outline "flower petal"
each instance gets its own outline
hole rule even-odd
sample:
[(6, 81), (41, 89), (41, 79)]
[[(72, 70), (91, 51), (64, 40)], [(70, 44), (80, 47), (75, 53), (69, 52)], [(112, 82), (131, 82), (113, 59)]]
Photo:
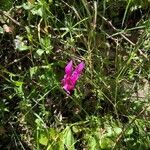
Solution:
[(76, 68), (73, 72), (71, 78), (73, 84), (75, 85), (81, 73), (84, 68), (85, 65), (84, 62), (81, 62)]
[(75, 87), (75, 85), (72, 81), (71, 77), (66, 74), (63, 79), (62, 82), (63, 88), (69, 95), (70, 91), (72, 91)]
[(73, 68), (73, 64), (72, 59), (67, 65), (65, 68), (65, 72), (67, 75), (71, 75)]
[(77, 68), (73, 71), (76, 72), (79, 74), (81, 74), (81, 73), (85, 66), (84, 62), (82, 62), (76, 67)]
[(70, 92), (74, 90), (76, 83), (81, 73), (84, 68), (85, 65), (84, 62), (82, 62), (78, 65), (74, 71), (73, 70), (73, 61), (71, 60), (67, 65), (65, 68), (65, 71), (66, 75), (65, 73), (64, 77), (61, 82), (62, 82), (63, 88), (69, 95), (70, 93)]
[(73, 85), (65, 84), (63, 87), (64, 91), (65, 90), (69, 95), (70, 93), (74, 88), (74, 86)]

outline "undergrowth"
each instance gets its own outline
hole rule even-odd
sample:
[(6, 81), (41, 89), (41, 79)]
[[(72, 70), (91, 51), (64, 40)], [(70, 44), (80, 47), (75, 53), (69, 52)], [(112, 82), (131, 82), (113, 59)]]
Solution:
[[(75, 0), (71, 1), (55, 0), (27, 0), (10, 2), (1, 0), (4, 2), (0, 6), (0, 109), (0, 149), (9, 150), (19, 149), (52, 150), (71, 150), (75, 149), (80, 150), (118, 149), (119, 150), (148, 150), (150, 146), (150, 108), (149, 104), (150, 100), (150, 87), (149, 83), (150, 79), (150, 9), (150, 0), (145, 0), (141, 1), (137, 0), (100, 0), (96, 1), (88, 0)], [(76, 65), (83, 61), (85, 64), (85, 68), (78, 81), (74, 90), (68, 95), (64, 90), (61, 83), (65, 73), (65, 67), (70, 60)]]

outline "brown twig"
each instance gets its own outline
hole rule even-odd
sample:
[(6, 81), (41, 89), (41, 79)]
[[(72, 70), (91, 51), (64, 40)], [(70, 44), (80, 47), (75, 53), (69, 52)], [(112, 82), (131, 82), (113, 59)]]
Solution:
[[(113, 30), (118, 32), (118, 28), (117, 30), (116, 27), (110, 22), (112, 21), (108, 21), (104, 16), (100, 15), (101, 18), (110, 26)], [(123, 39), (124, 39), (128, 42), (133, 46), (136, 46), (136, 44), (132, 42), (129, 38), (126, 37), (124, 33), (119, 33)], [(141, 51), (143, 50), (138, 49), (139, 53), (146, 58), (148, 57)], [(109, 37), (111, 37), (110, 35)]]
[(18, 59), (16, 59), (8, 64), (6, 67), (13, 65), (16, 63), (17, 63), (26, 57), (32, 54), (30, 53), (28, 53), (22, 57)]
[(6, 17), (12, 21), (14, 23), (19, 26), (22, 26), (19, 22), (12, 18), (7, 12), (0, 10), (0, 15), (2, 15)]

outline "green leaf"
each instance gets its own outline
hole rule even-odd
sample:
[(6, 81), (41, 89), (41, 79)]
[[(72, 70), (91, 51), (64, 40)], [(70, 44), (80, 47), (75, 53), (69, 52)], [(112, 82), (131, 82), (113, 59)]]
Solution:
[(88, 148), (91, 150), (96, 150), (97, 143), (95, 138), (91, 135), (91, 136), (88, 137)]
[(108, 149), (112, 147), (113, 145), (113, 141), (109, 138), (105, 137), (101, 139), (100, 143), (100, 147), (103, 149)]
[(29, 49), (29, 46), (24, 45), (20, 45), (20, 48), (19, 46), (18, 50), (23, 51), (24, 51)]
[(122, 129), (118, 127), (116, 127), (112, 130), (114, 130), (115, 134), (117, 134), (117, 135), (121, 133), (122, 131)]
[(14, 81), (15, 85), (18, 86), (22, 86), (24, 82), (18, 81)]
[(35, 52), (40, 56), (44, 53), (44, 50), (43, 49), (39, 49)]
[(75, 141), (71, 130), (69, 126), (67, 127), (66, 128), (63, 132), (63, 139), (64, 137), (63, 141), (66, 146), (68, 150), (74, 150), (75, 149), (74, 145)]
[(48, 139), (47, 138), (44, 134), (40, 134), (39, 143), (45, 146), (48, 144)]
[(114, 132), (113, 133), (112, 127), (107, 127), (107, 131), (106, 135), (110, 137), (112, 136)]
[(42, 17), (43, 15), (43, 10), (41, 6), (40, 8), (36, 9), (36, 8), (31, 10), (31, 11), (33, 15), (37, 15)]
[(46, 54), (50, 54), (53, 48), (51, 41), (51, 36), (46, 37), (40, 39), (40, 44), (42, 48), (43, 52), (44, 50)]
[(38, 67), (33, 67), (31, 68), (30, 69), (30, 77), (32, 78), (35, 73), (36, 75), (36, 73), (38, 69)]
[(29, 10), (34, 6), (30, 3), (23, 3), (22, 6), (25, 10)]
[(17, 36), (15, 40), (14, 39), (15, 49), (16, 49), (20, 51), (24, 51), (30, 49), (31, 47), (26, 45), (25, 42), (24, 40), (23, 42), (23, 37)]
[(109, 127), (107, 127), (107, 131), (106, 135), (109, 137), (115, 136), (121, 133), (122, 131), (122, 129), (118, 127), (113, 127), (115, 128)]
[(127, 130), (126, 133), (127, 135), (131, 135), (133, 132), (133, 128), (131, 128)]
[(0, 34), (3, 34), (4, 32), (3, 28), (0, 26)]

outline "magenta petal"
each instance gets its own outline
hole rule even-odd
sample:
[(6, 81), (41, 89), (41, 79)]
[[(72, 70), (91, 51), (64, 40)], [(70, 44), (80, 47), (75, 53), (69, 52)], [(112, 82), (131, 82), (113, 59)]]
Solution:
[(71, 80), (74, 85), (75, 85), (80, 75), (81, 74), (79, 74), (76, 72), (74, 72), (71, 77)]
[(76, 84), (73, 84), (71, 77), (67, 75), (65, 75), (62, 81), (63, 89), (68, 93), (74, 89), (75, 85)]
[(67, 75), (71, 75), (73, 68), (73, 64), (72, 59), (67, 65), (65, 68), (65, 72)]
[(74, 89), (74, 85), (70, 84), (65, 84), (63, 87), (64, 91), (65, 90), (69, 95), (71, 90), (72, 91)]
[(76, 82), (78, 79), (81, 73), (84, 68), (85, 65), (82, 61), (76, 68), (73, 72), (71, 78), (73, 84), (76, 84)]
[(69, 94), (70, 94), (70, 90), (68, 89), (68, 85), (67, 84), (63, 86), (63, 89)]
[(74, 71), (73, 70), (73, 64), (72, 59), (67, 65), (65, 68), (65, 73), (67, 74), (65, 74), (63, 79), (62, 80), (63, 89), (69, 94), (70, 94), (70, 92), (74, 90), (76, 83), (79, 77), (82, 72), (82, 69), (83, 71), (85, 65), (84, 62), (82, 62), (78, 65)]
[(75, 71), (79, 74), (81, 74), (81, 73), (85, 66), (84, 62), (81, 62), (76, 68), (74, 71)]

